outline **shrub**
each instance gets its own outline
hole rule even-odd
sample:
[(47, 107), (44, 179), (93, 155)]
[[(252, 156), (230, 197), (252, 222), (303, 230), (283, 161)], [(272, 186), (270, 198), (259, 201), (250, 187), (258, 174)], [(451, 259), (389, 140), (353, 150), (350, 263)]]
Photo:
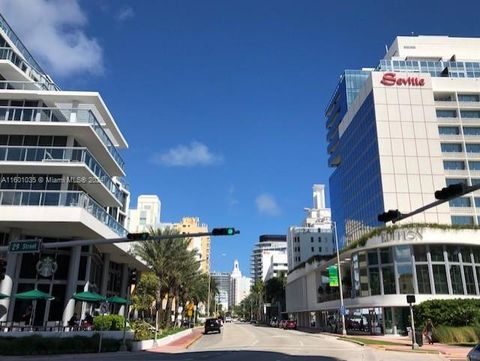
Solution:
[(449, 300), (428, 300), (414, 307), (415, 321), (418, 325), (425, 325), (426, 320), (431, 319), (435, 327), (440, 325), (449, 326), (472, 326), (480, 324), (480, 300), (476, 299), (453, 299)]
[(97, 316), (94, 318), (94, 322), (95, 330), (113, 330), (111, 331), (119, 330), (123, 330), (124, 324), (124, 320), (125, 320), (123, 316), (114, 314), (110, 314), (108, 315), (103, 315)]
[(138, 319), (140, 320), (135, 320), (132, 324), (132, 328), (134, 332), (134, 340), (136, 341), (140, 341), (150, 339), (154, 337), (153, 326), (143, 320)]
[(433, 337), (435, 341), (448, 344), (469, 343), (478, 342), (479, 338), (479, 330), (474, 327), (469, 326), (457, 327), (453, 327), (441, 325), (434, 328)]

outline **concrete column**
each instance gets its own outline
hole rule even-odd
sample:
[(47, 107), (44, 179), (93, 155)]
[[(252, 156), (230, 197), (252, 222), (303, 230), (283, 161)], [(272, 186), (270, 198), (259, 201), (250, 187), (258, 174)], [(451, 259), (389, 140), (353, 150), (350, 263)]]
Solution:
[[(5, 276), (4, 280), (0, 281), (0, 292), (7, 295), (11, 296), (16, 273), (19, 254), (9, 253), (7, 255), (7, 262)], [(13, 314), (10, 309), (10, 305), (11, 297), (1, 300), (0, 301), (0, 321), (7, 321), (7, 317), (9, 314)], [(19, 240), (21, 234), (20, 229), (9, 229), (9, 242)]]
[(106, 296), (107, 287), (109, 275), (110, 254), (104, 254), (104, 262), (102, 272), (101, 288), (100, 293), (102, 296)]
[[(122, 264), (122, 274), (121, 289), (120, 296), (124, 298), (127, 298), (128, 277), (128, 272), (129, 274), (128, 268), (128, 264)], [(125, 305), (121, 305), (119, 312), (120, 315), (124, 315), (125, 307)]]
[(76, 246), (71, 248), (69, 267), (66, 292), (65, 291), (65, 296), (64, 311), (62, 319), (63, 325), (67, 327), (69, 319), (73, 316), (75, 307), (75, 301), (72, 297), (75, 292), (76, 292), (77, 286), (79, 268), (81, 252), (81, 246)]

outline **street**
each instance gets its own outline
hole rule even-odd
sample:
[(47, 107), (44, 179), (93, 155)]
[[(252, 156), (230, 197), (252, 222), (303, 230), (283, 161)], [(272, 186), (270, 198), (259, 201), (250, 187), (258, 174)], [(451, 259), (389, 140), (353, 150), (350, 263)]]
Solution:
[(233, 323), (224, 325), (221, 334), (209, 334), (202, 337), (188, 349), (173, 353), (151, 352), (95, 354), (76, 355), (23, 357), (19, 358), (11, 357), (2, 358), (2, 361), (20, 360), (44, 360), (54, 361), (91, 359), (100, 360), (144, 360), (177, 361), (213, 360), (224, 361), (338, 361), (394, 361), (398, 360), (413, 361), (435, 361), (443, 359), (435, 355), (412, 353), (383, 351), (361, 346), (348, 342), (337, 340), (335, 336), (329, 336), (253, 325), (247, 324)]

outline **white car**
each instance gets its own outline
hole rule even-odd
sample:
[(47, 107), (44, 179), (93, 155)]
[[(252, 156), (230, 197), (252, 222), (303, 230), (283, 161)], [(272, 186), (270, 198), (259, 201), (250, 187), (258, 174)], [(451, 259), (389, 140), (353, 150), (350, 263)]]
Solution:
[(232, 318), (230, 316), (226, 316), (225, 318), (225, 322), (227, 323), (231, 323), (232, 322)]

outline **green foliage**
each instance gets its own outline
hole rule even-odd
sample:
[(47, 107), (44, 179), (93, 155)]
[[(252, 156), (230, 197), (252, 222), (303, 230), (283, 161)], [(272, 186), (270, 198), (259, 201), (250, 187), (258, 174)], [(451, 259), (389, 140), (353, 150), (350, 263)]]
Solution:
[(471, 343), (475, 343), (479, 341), (479, 335), (480, 329), (477, 327), (468, 326), (458, 327), (454, 327), (441, 325), (434, 328), (433, 337), (436, 342), (448, 344)]
[(155, 302), (158, 288), (160, 284), (160, 281), (157, 275), (153, 272), (143, 272), (141, 276), (132, 298), (133, 308), (141, 312), (150, 312)]
[(150, 324), (142, 320), (138, 319), (133, 322), (131, 326), (132, 326), (132, 330), (134, 331), (134, 340), (136, 341), (140, 341), (144, 340), (151, 339), (154, 337), (154, 327)]
[(123, 330), (125, 320), (123, 316), (121, 315), (113, 314), (110, 314), (106, 315), (101, 315), (97, 316), (94, 318), (94, 322), (95, 330), (109, 330), (114, 331), (119, 330)]
[[(42, 355), (80, 353), (92, 353), (98, 351), (99, 335), (91, 337), (79, 336), (62, 338), (58, 337), (44, 337), (35, 335), (26, 337), (0, 337), (0, 355), (20, 356), (21, 355)], [(102, 339), (102, 352), (114, 352), (118, 351), (122, 340)]]
[(439, 325), (450, 326), (471, 326), (480, 324), (480, 300), (476, 299), (453, 299), (449, 300), (428, 300), (414, 307), (415, 322), (420, 325), (424, 325), (426, 321), (430, 318), (435, 326)]

